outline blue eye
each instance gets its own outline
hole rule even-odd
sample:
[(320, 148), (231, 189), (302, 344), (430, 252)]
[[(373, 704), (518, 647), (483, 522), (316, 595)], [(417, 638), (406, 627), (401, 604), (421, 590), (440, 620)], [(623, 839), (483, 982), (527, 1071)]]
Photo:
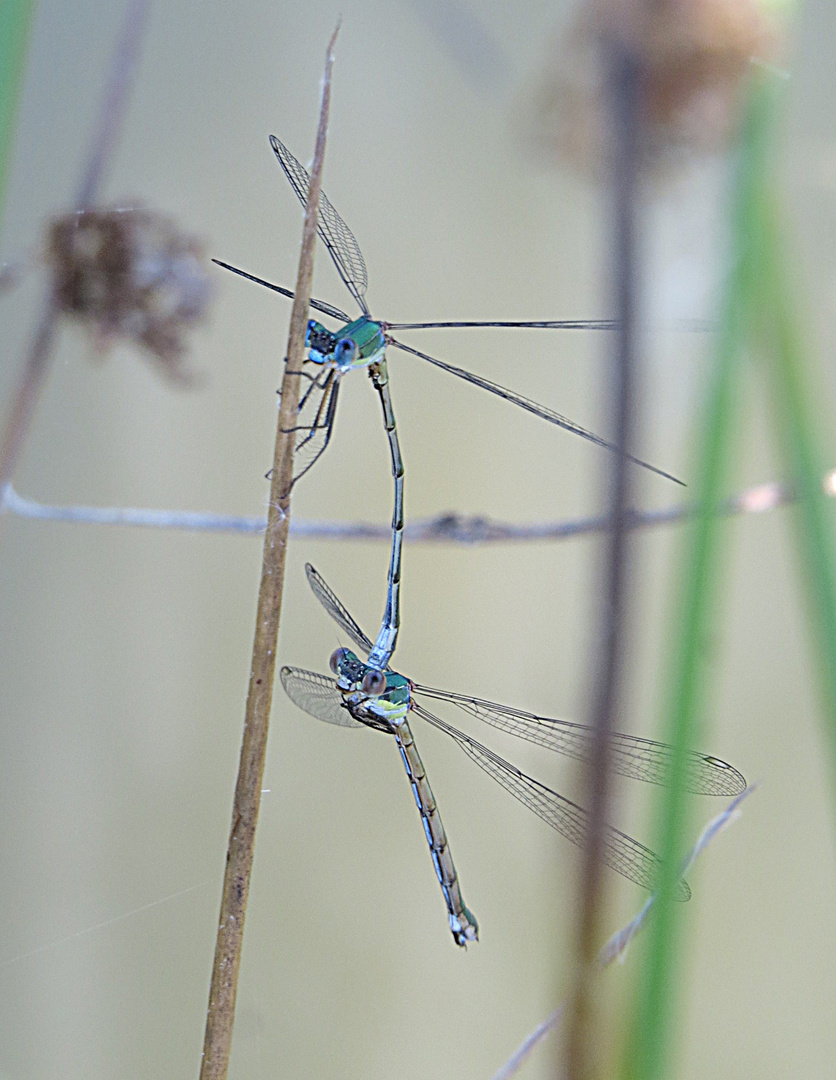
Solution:
[(358, 352), (356, 342), (350, 338), (343, 338), (338, 341), (335, 350), (335, 358), (340, 365), (346, 365), (352, 363)]

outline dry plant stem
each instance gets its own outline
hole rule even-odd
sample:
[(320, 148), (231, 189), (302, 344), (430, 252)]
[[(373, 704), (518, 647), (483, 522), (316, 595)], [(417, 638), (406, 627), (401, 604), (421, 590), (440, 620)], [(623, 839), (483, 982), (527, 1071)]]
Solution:
[(246, 910), (252, 868), (274, 680), (275, 660), (287, 550), (296, 420), (299, 396), (299, 373), (302, 367), (311, 287), (319, 201), (329, 109), (336, 29), (327, 49), (318, 132), (305, 217), (298, 275), (291, 318), (274, 455), (270, 504), (264, 545), (250, 677), (245, 712), (244, 730), (233, 807), (201, 1065), (200, 1080), (224, 1080), (228, 1072)]
[(116, 145), (133, 81), (140, 46), (150, 9), (150, 0), (132, 0), (113, 62), (109, 81), (105, 92), (100, 120), (91, 145), (86, 169), (77, 194), (75, 206), (78, 211), (88, 209), (96, 203), (102, 178)]
[(593, 675), (593, 743), (588, 775), (589, 828), (578, 895), (575, 987), (571, 1000), (565, 1049), (566, 1074), (572, 1080), (590, 1080), (599, 1074), (598, 1037), (592, 984), (603, 905), (603, 847), (610, 800), (610, 740), (618, 705), (628, 608), (628, 531), (626, 518), (630, 497), (630, 472), (626, 455), (632, 453), (636, 351), (636, 213), (639, 161), (639, 110), (640, 68), (637, 60), (627, 48), (611, 41), (607, 48), (609, 105), (611, 121), (613, 216), (614, 235), (613, 278), (617, 315), (615, 369), (613, 374), (615, 423), (615, 443), (623, 452), (611, 458), (610, 516), (612, 525), (608, 540), (597, 671)]
[(41, 313), (26, 365), (7, 414), (0, 443), (0, 483), (6, 483), (11, 479), (17, 464), (43, 383), (57, 328), (58, 308), (54, 293), (50, 290)]
[[(112, 61), (110, 74), (103, 98), (100, 117), (74, 205), (74, 210), (79, 213), (95, 204), (105, 169), (112, 155), (123, 118), (149, 7), (149, 0), (133, 0), (129, 8), (118, 45)], [(0, 444), (0, 488), (8, 483), (15, 471), (44, 381), (52, 351), (59, 315), (57, 300), (54, 289), (50, 287), (40, 316), (24, 370), (7, 415)]]

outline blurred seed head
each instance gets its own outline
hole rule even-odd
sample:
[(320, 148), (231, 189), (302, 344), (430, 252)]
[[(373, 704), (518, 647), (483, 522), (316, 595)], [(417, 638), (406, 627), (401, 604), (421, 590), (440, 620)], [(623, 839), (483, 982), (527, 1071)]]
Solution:
[(184, 364), (187, 331), (205, 317), (213, 292), (202, 245), (196, 238), (181, 231), (177, 224), (164, 214), (139, 207), (93, 209), (55, 219), (48, 231), (46, 256), (54, 276), (55, 293), (60, 310), (84, 323), (103, 352), (119, 339), (133, 341), (149, 353), (169, 379), (181, 385), (193, 385), (196, 376)]
[(570, 25), (555, 42), (548, 68), (540, 75), (533, 96), (531, 132), (536, 149), (554, 154), (586, 170), (599, 170), (604, 160), (605, 116), (603, 43), (609, 39), (629, 46), (643, 67), (643, 121), (645, 161), (657, 165), (688, 153), (707, 154), (723, 152), (734, 139), (741, 113), (747, 72), (752, 61), (775, 64), (782, 40), (782, 24), (765, 0), (600, 0), (580, 4)]

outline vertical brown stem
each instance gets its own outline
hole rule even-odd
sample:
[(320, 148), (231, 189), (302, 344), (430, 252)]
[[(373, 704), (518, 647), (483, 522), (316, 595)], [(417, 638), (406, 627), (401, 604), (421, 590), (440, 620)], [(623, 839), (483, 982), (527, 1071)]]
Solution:
[(616, 346), (612, 384), (615, 442), (622, 452), (612, 457), (609, 500), (612, 529), (608, 536), (600, 626), (600, 642), (593, 684), (593, 744), (588, 776), (589, 833), (579, 891), (576, 953), (577, 972), (565, 1050), (568, 1076), (573, 1080), (590, 1080), (599, 1073), (598, 1048), (601, 1042), (595, 1021), (591, 981), (594, 977), (602, 906), (602, 856), (610, 793), (609, 746), (618, 704), (627, 619), (628, 551), (628, 511), (630, 500), (630, 465), (625, 455), (632, 453), (637, 292), (636, 215), (639, 163), (639, 109), (640, 67), (631, 49), (611, 41), (608, 46), (608, 99), (614, 251), (612, 275), (616, 306)]
[(336, 29), (327, 49), (318, 132), (305, 216), (299, 268), (291, 318), (274, 455), (270, 500), (257, 607), (257, 613), (240, 760), (234, 799), (201, 1065), (200, 1080), (225, 1080), (228, 1071), (246, 910), (250, 882), (274, 682), (275, 660), (287, 550), (296, 420), (299, 396), (299, 373), (303, 362), (316, 237), (317, 219), (329, 110)]

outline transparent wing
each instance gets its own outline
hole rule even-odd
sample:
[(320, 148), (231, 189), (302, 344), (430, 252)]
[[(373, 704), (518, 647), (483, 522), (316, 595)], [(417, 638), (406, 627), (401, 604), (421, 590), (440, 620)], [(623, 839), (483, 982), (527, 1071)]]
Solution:
[[(428, 697), (452, 703), (470, 715), (498, 729), (577, 760), (590, 761), (593, 733), (591, 728), (568, 721), (544, 717), (493, 702), (415, 684), (415, 690)], [(613, 771), (621, 775), (652, 783), (665, 785), (668, 781), (673, 751), (667, 744), (615, 732), (611, 738), (610, 759)], [(735, 796), (746, 788), (745, 778), (731, 765), (715, 757), (691, 752), (687, 756), (686, 791), (707, 795)]]
[[(390, 337), (386, 337), (388, 344), (423, 359), (440, 368), (496, 395), (540, 417), (601, 447), (617, 453), (621, 452), (615, 445), (556, 412), (506, 388), (489, 380), (406, 345)], [(631, 455), (625, 454), (627, 460), (680, 485), (685, 486), (682, 481), (665, 471)]]
[(297, 422), (291, 430), (295, 432), (294, 467), (293, 480), (294, 484), (315, 464), (330, 442), (338, 398), (339, 378), (332, 369), (325, 377), (322, 383), (308, 375), (310, 382), (304, 385), (297, 414)]
[[(370, 314), (364, 297), (368, 282), (366, 266), (356, 238), (322, 191), (319, 200), (318, 231), (345, 285), (365, 315)], [(306, 207), (310, 181), (308, 172), (287, 148), (274, 136), (270, 136), (270, 143), (286, 175), (302, 205)]]
[[(247, 280), (259, 284), (288, 298), (294, 299), (295, 295), (293, 291), (272, 283), (218, 259), (212, 258), (212, 262)], [(350, 322), (350, 316), (334, 306), (312, 297), (309, 302), (309, 306), (318, 311), (343, 322)]]
[(307, 563), (305, 569), (310, 586), (316, 597), (325, 609), (356, 645), (368, 655), (374, 646), (333, 591), (311, 564)]
[(386, 323), (388, 330), (413, 330), (431, 328), (510, 328), (580, 330), (613, 330), (619, 325), (616, 319), (594, 319), (582, 320), (574, 319), (572, 320), (498, 321), (446, 321), (438, 322)]
[[(431, 328), (511, 328), (581, 330), (614, 330), (619, 326), (618, 321), (614, 319), (565, 319), (561, 320), (494, 321), (494, 320), (397, 323), (387, 323), (387, 328), (393, 330), (413, 330)], [(709, 331), (716, 328), (712, 322), (700, 319), (686, 319), (675, 321), (672, 328), (684, 331), (699, 332)]]
[[(412, 710), (433, 726), (449, 735), (472, 760), (516, 798), (572, 843), (581, 848), (586, 844), (588, 832), (588, 816), (585, 810), (525, 774), (490, 750), (446, 723), (413, 701)], [(658, 881), (661, 863), (657, 855), (636, 840), (618, 830), (608, 826), (605, 832), (602, 858), (605, 864), (619, 874), (648, 890), (654, 889)], [(674, 897), (678, 901), (687, 901), (691, 894), (688, 884), (680, 878)]]
[(366, 726), (353, 718), (348, 710), (344, 705), (342, 696), (336, 687), (333, 679), (307, 670), (284, 666), (279, 673), (285, 691), (294, 703), (308, 714), (327, 723), (348, 728), (362, 728)]

